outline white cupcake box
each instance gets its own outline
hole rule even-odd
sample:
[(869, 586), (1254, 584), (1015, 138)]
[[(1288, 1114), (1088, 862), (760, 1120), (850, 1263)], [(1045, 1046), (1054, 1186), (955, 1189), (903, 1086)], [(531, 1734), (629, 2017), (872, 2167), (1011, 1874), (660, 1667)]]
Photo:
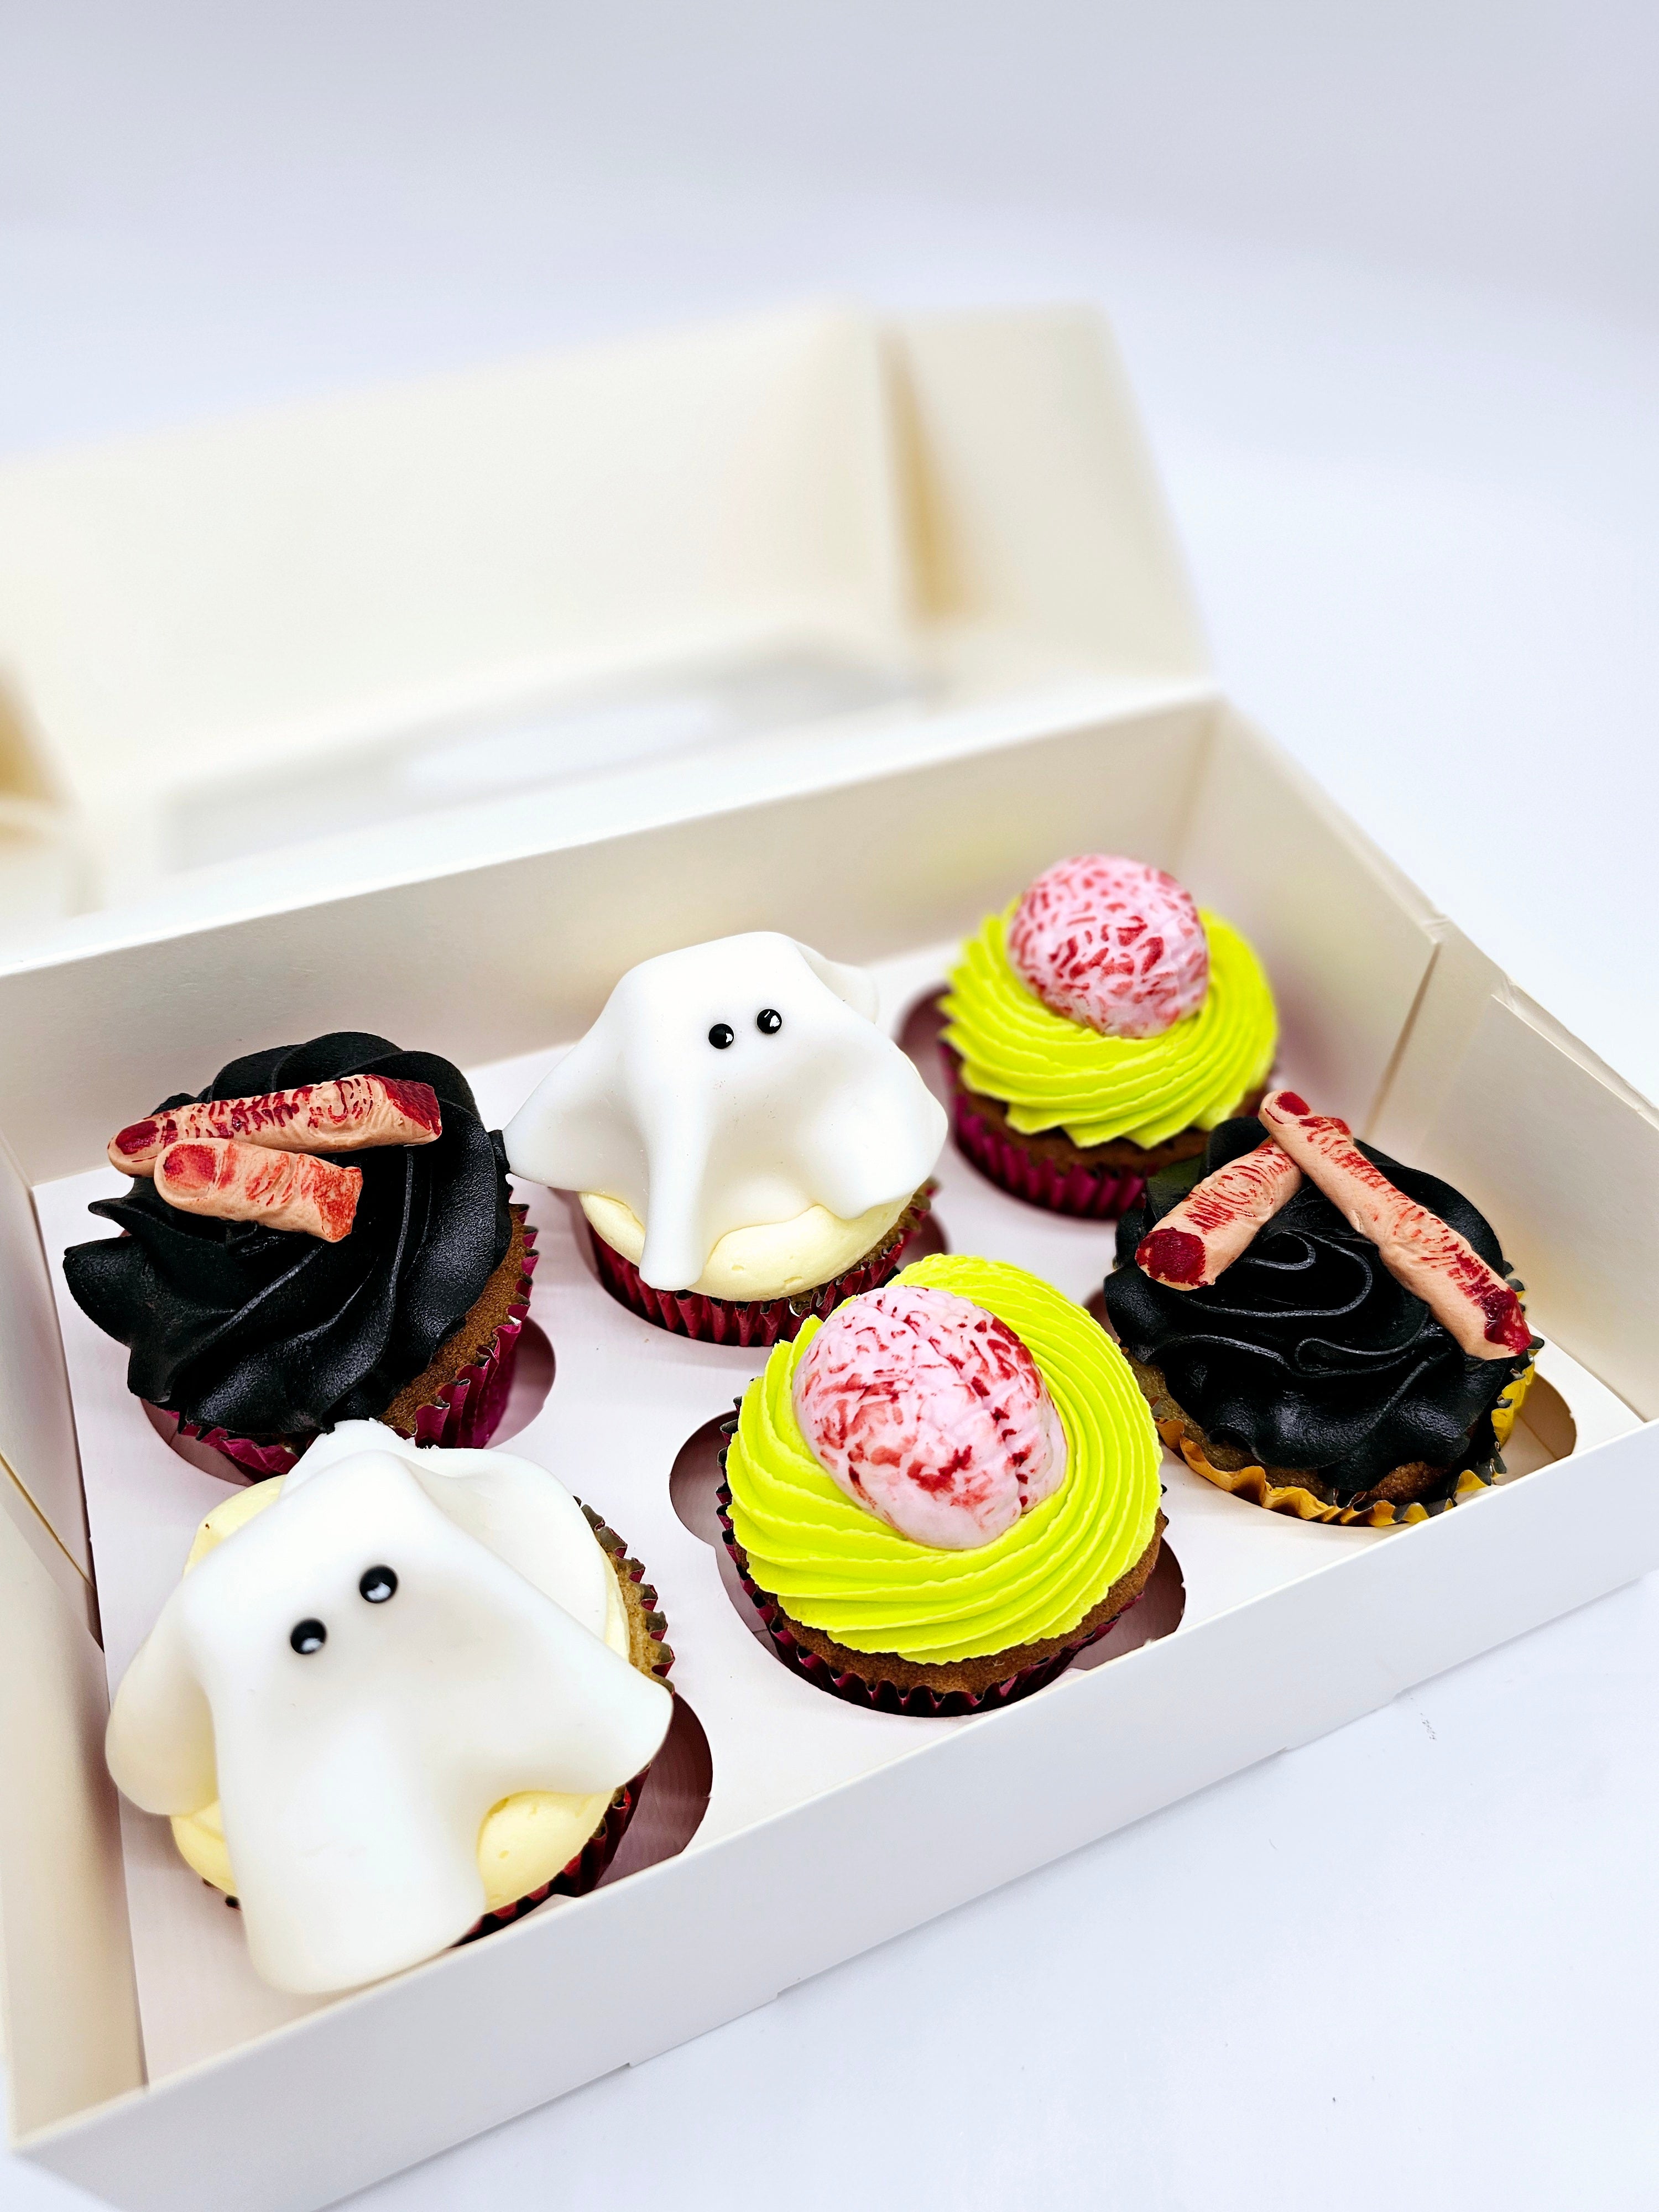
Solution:
[[(1659, 1117), (1409, 885), (1211, 684), (1126, 399), (1097, 332), (1076, 318), (1019, 317), (874, 334), (890, 379), (881, 428), (911, 629), (1024, 641), (973, 704), (848, 725), (806, 747), (743, 743), (598, 793), (488, 856), (420, 872), (191, 929), (117, 921), (89, 947), (0, 971), (0, 1927), (15, 2140), (21, 2152), (121, 2207), (301, 2212), (761, 2003), (793, 1983), (1242, 1767), (1371, 1710), (1413, 1684), (1659, 1565), (1659, 1275), (1652, 1245)], [(167, 1443), (124, 1387), (125, 1358), (66, 1299), (57, 1255), (88, 1231), (87, 1200), (118, 1185), (103, 1144), (132, 1115), (252, 1046), (350, 1024), (448, 1054), (470, 1069), (492, 1124), (506, 1115), (630, 962), (703, 936), (773, 926), (876, 969), (894, 1028), (909, 1036), (956, 939), (1059, 854), (1121, 849), (1166, 866), (1257, 944), (1283, 1008), (1285, 1077), (1386, 1148), (1455, 1182), (1498, 1224), (1548, 1346), (1498, 1488), (1425, 1523), (1388, 1532), (1308, 1527), (1225, 1497), (1166, 1456), (1169, 1570), (1121, 1649), (1000, 1713), (932, 1722), (860, 1711), (796, 1680), (757, 1637), (710, 1541), (709, 1432), (761, 1361), (664, 1335), (607, 1299), (561, 1200), (528, 1191), (544, 1250), (531, 1310), (557, 1366), (531, 1340), (508, 1447), (554, 1469), (626, 1537), (661, 1595), (685, 1712), (607, 1884), (373, 1989), (321, 2003), (279, 1998), (251, 1975), (235, 1916), (173, 1855), (164, 1825), (118, 1805), (100, 1759), (108, 1692), (175, 1579), (192, 1528), (225, 1484)], [(935, 1210), (952, 1248), (1016, 1260), (1085, 1299), (1110, 1262), (1110, 1229), (1051, 1218), (1005, 1198), (947, 1153)]]

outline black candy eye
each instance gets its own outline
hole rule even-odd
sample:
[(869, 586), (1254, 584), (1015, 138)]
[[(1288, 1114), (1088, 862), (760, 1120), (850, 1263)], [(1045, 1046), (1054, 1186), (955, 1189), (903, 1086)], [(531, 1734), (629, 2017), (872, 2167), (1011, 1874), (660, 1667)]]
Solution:
[(762, 1010), (756, 1018), (756, 1027), (763, 1034), (769, 1036), (775, 1035), (782, 1027), (782, 1017), (777, 1010), (769, 1007)]
[(708, 1042), (715, 1049), (723, 1050), (730, 1047), (734, 1041), (734, 1031), (729, 1024), (720, 1022), (713, 1025), (708, 1033)]
[(290, 1632), (289, 1640), (293, 1650), (301, 1656), (311, 1656), (322, 1648), (326, 1640), (327, 1632), (323, 1622), (314, 1619), (307, 1619), (296, 1624)]
[(363, 1573), (359, 1583), (360, 1595), (370, 1604), (381, 1604), (390, 1600), (398, 1588), (398, 1577), (388, 1565), (373, 1565)]

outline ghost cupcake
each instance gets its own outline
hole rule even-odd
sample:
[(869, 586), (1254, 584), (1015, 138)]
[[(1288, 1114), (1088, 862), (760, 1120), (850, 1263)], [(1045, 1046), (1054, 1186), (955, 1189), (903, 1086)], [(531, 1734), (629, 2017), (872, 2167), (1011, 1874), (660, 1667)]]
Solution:
[(943, 1044), (953, 1094), (952, 1124), (958, 1147), (1000, 1188), (1055, 1212), (1092, 1218), (1115, 1218), (1136, 1200), (1146, 1175), (1202, 1152), (1208, 1131), (1226, 1118), (1253, 1109), (1270, 1073), (1278, 1035), (1273, 1000), (1261, 965), (1244, 939), (1218, 915), (1199, 911), (1188, 893), (1166, 872), (1121, 857), (1090, 854), (1056, 862), (1006, 912), (991, 915), (964, 946), (949, 977)]
[(497, 1139), (483, 1128), (470, 1085), (452, 1062), (368, 1033), (339, 1032), (231, 1061), (200, 1094), (178, 1093), (110, 1140), (110, 1160), (133, 1180), (125, 1193), (90, 1207), (123, 1233), (70, 1248), (63, 1257), (69, 1290), (92, 1321), (129, 1349), (128, 1387), (248, 1474), (283, 1473), (315, 1437), (346, 1420), (378, 1418), (416, 1440), (471, 1447), (486, 1443), (505, 1408), (536, 1255), (524, 1207), (511, 1205)]
[(375, 1981), (511, 1918), (550, 1893), (591, 1888), (611, 1859), (672, 1713), (661, 1620), (620, 1544), (545, 1471), (502, 1453), (416, 1449), (380, 1424), (342, 1425), (284, 1478), (244, 1490), (202, 1524), (185, 1571), (119, 1686), (107, 1728), (107, 1761), (118, 1788), (144, 1811), (169, 1817), (180, 1855), (204, 1880), (239, 1902), (254, 1970), (277, 1989), (314, 1995)]
[(734, 1561), (781, 1660), (813, 1686), (869, 1708), (926, 1717), (974, 1712), (1027, 1694), (1052, 1679), (1141, 1595), (1158, 1560), (1161, 1530), (1158, 1437), (1126, 1361), (1084, 1310), (1024, 1270), (980, 1258), (935, 1256), (905, 1269), (892, 1285), (858, 1297), (773, 1350), (765, 1371), (746, 1391), (726, 1456), (721, 1520)]
[(1490, 1487), (1530, 1375), (1536, 1346), (1497, 1235), (1478, 1210), (1449, 1184), (1355, 1141), (1344, 1121), (1314, 1113), (1296, 1093), (1281, 1091), (1265, 1098), (1259, 1116), (1229, 1121), (1212, 1133), (1204, 1159), (1155, 1176), (1117, 1230), (1117, 1267), (1104, 1283), (1105, 1308), (1164, 1439), (1195, 1473), (1254, 1504), (1313, 1521), (1376, 1526), (1419, 1520)]
[(945, 1117), (912, 1064), (878, 1025), (873, 981), (775, 933), (749, 933), (664, 954), (637, 965), (620, 980), (592, 1030), (553, 1067), (506, 1128), (505, 1152), (513, 1174), (578, 1194), (601, 1280), (612, 1296), (657, 1326), (704, 1341), (763, 1346), (794, 1334), (805, 1320), (890, 1278), (929, 1200), (929, 1177), (945, 1138)]

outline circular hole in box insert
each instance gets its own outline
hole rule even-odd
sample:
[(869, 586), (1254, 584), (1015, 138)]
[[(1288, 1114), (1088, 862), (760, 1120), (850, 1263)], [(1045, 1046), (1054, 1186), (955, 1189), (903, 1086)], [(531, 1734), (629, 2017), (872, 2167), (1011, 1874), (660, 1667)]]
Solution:
[(550, 1340), (533, 1319), (524, 1323), (519, 1340), (515, 1364), (506, 1408), (490, 1442), (501, 1445), (524, 1431), (538, 1415), (552, 1388), (556, 1370), (556, 1357)]
[(939, 1005), (945, 988), (943, 984), (931, 986), (912, 1004), (897, 1027), (896, 1040), (902, 1050), (910, 1057), (935, 1097), (949, 1110), (952, 1101), (942, 1058), (939, 1040), (945, 1019)]
[(202, 1441), (181, 1435), (177, 1417), (141, 1399), (143, 1413), (155, 1431), (179, 1458), (196, 1469), (234, 1486), (246, 1486), (259, 1479), (254, 1473)]
[(1161, 1544), (1158, 1559), (1141, 1597), (1110, 1626), (1107, 1633), (1072, 1662), (1072, 1669), (1090, 1669), (1172, 1633), (1183, 1618), (1186, 1595), (1182, 1574), (1178, 1559), (1166, 1540)]
[[(521, 1333), (507, 1408), (491, 1441), (501, 1445), (528, 1427), (539, 1413), (553, 1385), (556, 1360), (550, 1340), (534, 1321), (526, 1322)], [(150, 1425), (176, 1455), (196, 1469), (238, 1487), (261, 1478), (203, 1441), (181, 1435), (177, 1418), (144, 1401), (139, 1401)]]
[(717, 1497), (724, 1478), (721, 1455), (737, 1418), (734, 1407), (704, 1422), (681, 1446), (670, 1473), (670, 1497), (677, 1516), (690, 1532), (713, 1549), (725, 1592), (745, 1628), (769, 1651), (770, 1641), (745, 1593), (724, 1540), (718, 1516)]
[(924, 1259), (948, 1253), (951, 1248), (947, 1233), (935, 1213), (930, 1211), (907, 1238), (900, 1254), (902, 1266), (908, 1267)]
[(198, 1436), (185, 1436), (179, 1430), (179, 1415), (164, 1413), (159, 1405), (151, 1405), (148, 1398), (139, 1398), (144, 1417), (163, 1443), (200, 1475), (212, 1475), (216, 1482), (230, 1482), (233, 1489), (244, 1489), (252, 1482), (264, 1482), (264, 1475), (257, 1475), (252, 1467), (243, 1467), (240, 1460), (231, 1460), (228, 1451), (218, 1451), (210, 1444), (204, 1444)]
[(1576, 1425), (1570, 1409), (1556, 1387), (1534, 1374), (1509, 1439), (1502, 1452), (1505, 1470), (1499, 1484), (1516, 1479), (1571, 1455), (1577, 1445)]
[(715, 1501), (722, 1479), (721, 1455), (737, 1417), (734, 1405), (701, 1425), (684, 1443), (676, 1455), (670, 1474), (670, 1500), (683, 1525), (702, 1542), (724, 1552)]
[(691, 1840), (705, 1815), (712, 1790), (712, 1754), (705, 1730), (691, 1705), (677, 1692), (673, 1716), (666, 1738), (647, 1774), (636, 1809), (615, 1858), (599, 1883), (600, 1887), (679, 1854)]
[(581, 1265), (590, 1278), (603, 1288), (592, 1249), (592, 1231), (575, 1193), (562, 1192), (554, 1194), (565, 1211), (568, 1222), (570, 1234)]

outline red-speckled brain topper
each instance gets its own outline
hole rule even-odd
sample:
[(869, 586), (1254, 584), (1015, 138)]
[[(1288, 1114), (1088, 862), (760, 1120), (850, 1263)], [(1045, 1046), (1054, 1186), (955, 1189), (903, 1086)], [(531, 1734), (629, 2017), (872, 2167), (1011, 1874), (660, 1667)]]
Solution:
[(969, 1549), (988, 1544), (1059, 1486), (1066, 1469), (1066, 1443), (1058, 1413), (1026, 1346), (1006, 1323), (964, 1297), (936, 1288), (896, 1285), (855, 1297), (841, 1306), (818, 1332), (795, 1370), (793, 1401), (806, 1441), (821, 1466), (853, 1501), (916, 1542), (940, 1549)]
[(1117, 855), (1089, 854), (1060, 860), (1041, 875), (1022, 897), (1007, 931), (1007, 952), (1016, 972), (1049, 1010), (1108, 1036), (1137, 1038), (1157, 1036), (1203, 1006), (1209, 983), (1209, 948), (1201, 921), (1191, 896), (1170, 874)]

